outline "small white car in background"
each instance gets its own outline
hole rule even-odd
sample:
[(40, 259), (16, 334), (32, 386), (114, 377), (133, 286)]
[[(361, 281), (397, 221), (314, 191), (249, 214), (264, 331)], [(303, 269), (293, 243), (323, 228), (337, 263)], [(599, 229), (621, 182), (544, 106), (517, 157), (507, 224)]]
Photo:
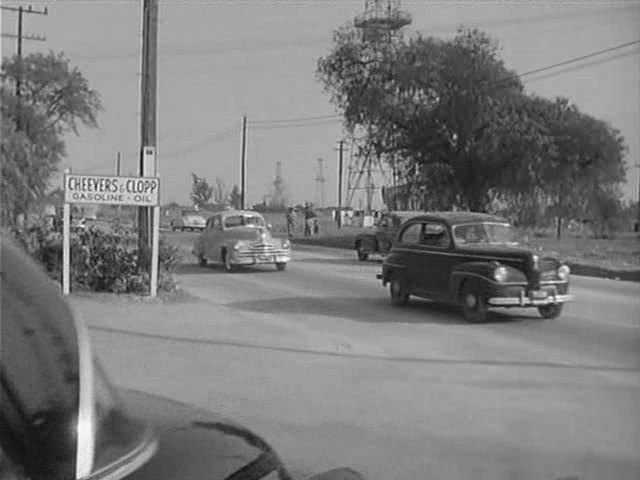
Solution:
[(271, 233), (271, 226), (266, 224), (263, 216), (257, 212), (244, 210), (230, 210), (215, 214), (208, 219), (204, 230), (197, 239), (192, 252), (197, 258), (201, 266), (206, 266), (208, 262), (223, 264), (228, 272), (233, 271), (236, 266), (244, 266), (272, 264), (280, 271), (285, 270), (287, 264), (291, 258), (291, 248), (288, 238), (273, 237)]

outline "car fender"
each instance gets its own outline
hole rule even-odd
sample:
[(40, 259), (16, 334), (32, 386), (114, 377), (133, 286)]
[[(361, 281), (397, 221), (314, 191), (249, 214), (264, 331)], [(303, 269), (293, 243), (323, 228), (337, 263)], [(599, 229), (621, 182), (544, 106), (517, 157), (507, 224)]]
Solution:
[(488, 283), (493, 282), (492, 273), (498, 264), (494, 261), (481, 261), (479, 262), (468, 262), (457, 265), (452, 271), (450, 277), (450, 292), (454, 298), (458, 298), (460, 294), (463, 285), (467, 282), (471, 281), (478, 288), (485, 289)]

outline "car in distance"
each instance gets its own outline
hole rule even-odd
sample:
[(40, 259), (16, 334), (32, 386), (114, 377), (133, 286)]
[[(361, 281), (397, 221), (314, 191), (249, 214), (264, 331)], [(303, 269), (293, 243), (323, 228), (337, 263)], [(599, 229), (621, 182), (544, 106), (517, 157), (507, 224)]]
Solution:
[(418, 211), (394, 211), (381, 214), (379, 219), (372, 231), (359, 233), (355, 238), (354, 247), (358, 260), (365, 261), (373, 254), (377, 254), (386, 255), (391, 248), (401, 225), (407, 219), (422, 213)]
[(170, 224), (173, 231), (179, 230), (184, 232), (185, 230), (194, 231), (200, 231), (204, 230), (206, 224), (206, 220), (202, 216), (198, 215), (185, 215), (179, 218), (171, 220)]
[[(114, 388), (93, 351), (86, 326), (74, 315), (55, 285), (41, 269), (7, 238), (0, 238), (0, 293), (3, 342), (0, 363), (0, 480), (120, 480), (166, 480), (189, 479), (225, 480), (294, 480), (274, 449), (261, 437), (233, 421), (173, 400), (135, 390)], [(364, 480), (360, 474), (348, 468), (329, 471), (307, 480)]]
[(569, 293), (570, 269), (553, 256), (541, 255), (517, 242), (513, 227), (503, 218), (487, 214), (467, 212), (434, 212), (413, 217), (402, 225), (395, 244), (384, 260), (381, 274), (376, 276), (382, 280), (383, 286), (389, 286), (391, 300), (394, 305), (407, 305), (410, 295), (438, 301), (452, 302), (461, 305), (465, 318), (473, 323), (485, 321), (489, 307), (536, 307), (543, 318), (557, 318), (561, 313), (564, 303), (574, 298)]
[(287, 264), (291, 258), (291, 247), (288, 239), (274, 237), (271, 233), (271, 226), (266, 224), (264, 217), (258, 212), (243, 210), (229, 210), (215, 214), (208, 219), (204, 230), (196, 240), (192, 253), (196, 256), (201, 266), (206, 266), (208, 262), (222, 264), (228, 272), (232, 272), (237, 266), (247, 266), (273, 264), (280, 271), (285, 270)]

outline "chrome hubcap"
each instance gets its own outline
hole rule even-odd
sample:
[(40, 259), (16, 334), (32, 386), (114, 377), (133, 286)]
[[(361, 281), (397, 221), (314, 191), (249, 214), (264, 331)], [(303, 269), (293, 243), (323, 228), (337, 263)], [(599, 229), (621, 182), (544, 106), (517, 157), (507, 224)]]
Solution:
[(467, 294), (465, 298), (465, 302), (466, 306), (470, 309), (474, 309), (475, 308), (477, 304), (477, 300), (475, 295), (471, 294)]

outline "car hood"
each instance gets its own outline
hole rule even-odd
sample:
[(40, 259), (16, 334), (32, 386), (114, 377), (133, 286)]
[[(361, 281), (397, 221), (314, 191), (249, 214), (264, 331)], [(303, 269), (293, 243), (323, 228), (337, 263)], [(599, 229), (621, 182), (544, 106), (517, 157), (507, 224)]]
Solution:
[(270, 473), (279, 472), (272, 477), (287, 480), (291, 478), (275, 452), (262, 438), (236, 423), (209, 412), (205, 412), (188, 405), (164, 398), (132, 390), (120, 390), (121, 398), (128, 410), (133, 416), (146, 422), (154, 428), (158, 438), (158, 449), (156, 454), (144, 465), (129, 476), (127, 480), (230, 480), (234, 479), (255, 480), (261, 479)]
[[(530, 271), (536, 270), (547, 271), (557, 269), (561, 262), (558, 258), (548, 252), (538, 251), (524, 245), (496, 244), (486, 245), (466, 245), (457, 247), (459, 252), (471, 255), (487, 255), (505, 263), (517, 267), (519, 261), (524, 261), (526, 268)], [(534, 260), (534, 256), (538, 256), (537, 265)], [(512, 258), (516, 263), (511, 262)]]
[(233, 232), (233, 237), (238, 240), (256, 241), (261, 240), (268, 242), (272, 242), (276, 241), (276, 238), (272, 236), (271, 232), (267, 228), (245, 227), (236, 227), (229, 231)]

